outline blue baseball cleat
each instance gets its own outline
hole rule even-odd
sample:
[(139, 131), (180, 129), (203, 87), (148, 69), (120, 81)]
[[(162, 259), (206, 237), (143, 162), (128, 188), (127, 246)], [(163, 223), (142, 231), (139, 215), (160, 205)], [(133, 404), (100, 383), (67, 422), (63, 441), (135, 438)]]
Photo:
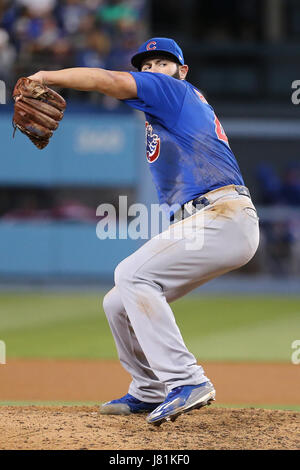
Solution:
[(100, 409), (100, 414), (119, 415), (127, 415), (137, 413), (141, 413), (150, 412), (158, 407), (162, 403), (150, 403), (144, 402), (134, 397), (128, 393), (123, 397), (103, 404)]
[(174, 388), (168, 395), (165, 401), (147, 416), (147, 422), (158, 426), (165, 421), (175, 421), (179, 415), (204, 406), (209, 405), (215, 400), (215, 390), (211, 382), (207, 381), (198, 385), (185, 385)]

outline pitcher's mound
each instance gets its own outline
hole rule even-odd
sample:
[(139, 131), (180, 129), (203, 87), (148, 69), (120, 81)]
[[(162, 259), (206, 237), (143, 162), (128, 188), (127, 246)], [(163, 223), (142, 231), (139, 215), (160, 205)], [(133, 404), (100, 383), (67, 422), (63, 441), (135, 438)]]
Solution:
[(257, 409), (221, 409), (214, 406), (194, 411), (179, 417), (175, 423), (168, 422), (156, 427), (145, 422), (145, 415), (115, 416), (99, 415), (97, 407), (78, 406), (50, 407), (31, 406), (21, 407), (0, 407), (0, 449), (72, 449), (139, 450), (153, 449), (162, 450), (240, 449), (300, 449), (300, 444), (298, 432), (300, 423), (300, 412)]

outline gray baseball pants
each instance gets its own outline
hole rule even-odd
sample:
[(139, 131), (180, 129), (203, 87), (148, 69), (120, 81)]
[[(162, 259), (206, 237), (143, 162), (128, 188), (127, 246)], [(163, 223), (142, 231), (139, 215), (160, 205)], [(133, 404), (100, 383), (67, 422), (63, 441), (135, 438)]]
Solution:
[(185, 219), (173, 224), (163, 233), (151, 239), (134, 253), (119, 264), (115, 271), (115, 286), (104, 298), (103, 305), (116, 345), (121, 364), (133, 376), (128, 392), (140, 400), (148, 402), (162, 402), (170, 390), (181, 385), (194, 385), (207, 381), (203, 369), (197, 362), (192, 353), (187, 350), (171, 309), (169, 302), (181, 297), (197, 287), (214, 278), (244, 265), (255, 255), (259, 241), (259, 226), (256, 211), (250, 198), (237, 193), (233, 184), (210, 192), (205, 195), (210, 204)]

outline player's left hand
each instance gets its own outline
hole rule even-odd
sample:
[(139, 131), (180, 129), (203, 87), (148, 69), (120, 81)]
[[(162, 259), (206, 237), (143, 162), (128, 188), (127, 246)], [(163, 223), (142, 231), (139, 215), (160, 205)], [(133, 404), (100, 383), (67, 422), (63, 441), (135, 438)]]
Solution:
[(34, 80), (24, 77), (20, 78), (15, 86), (13, 93), (13, 97), (15, 101), (13, 121), (14, 129), (18, 128), (21, 132), (28, 136), (37, 148), (42, 149), (47, 146), (51, 137), (58, 126), (60, 121), (63, 117), (66, 103), (63, 97), (56, 92), (37, 80), (36, 77), (42, 79), (38, 74), (34, 74)]

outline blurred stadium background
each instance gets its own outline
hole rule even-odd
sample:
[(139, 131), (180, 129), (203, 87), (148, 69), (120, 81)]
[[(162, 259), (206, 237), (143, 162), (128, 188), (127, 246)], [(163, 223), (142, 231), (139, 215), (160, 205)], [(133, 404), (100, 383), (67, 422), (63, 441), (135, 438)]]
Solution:
[[(49, 146), (42, 153), (18, 132), (12, 140), (12, 90), (17, 78), (41, 70), (79, 66), (102, 67), (117, 70), (131, 70), (130, 58), (141, 42), (150, 37), (167, 36), (174, 38), (181, 45), (190, 68), (188, 80), (201, 89), (221, 120), (259, 213), (261, 228), (260, 247), (254, 259), (243, 269), (211, 282), (175, 306), (176, 317), (187, 343), (201, 360), (221, 360), (290, 361), (291, 343), (299, 334), (300, 236), (300, 167), (299, 152), (300, 130), (299, 107), (291, 103), (292, 81), (299, 79), (300, 4), (298, 0), (193, 0), (178, 1), (164, 0), (2, 0), (0, 7), (0, 79), (6, 82), (8, 104), (0, 106), (1, 161), (0, 176), (0, 338), (6, 341), (8, 357), (78, 357), (99, 358), (116, 357), (112, 339), (101, 308), (101, 294), (113, 281), (113, 272), (118, 262), (135, 250), (142, 240), (99, 240), (96, 236), (96, 206), (105, 202), (118, 206), (118, 195), (128, 195), (128, 203), (157, 201), (147, 169), (144, 154), (144, 118), (119, 101), (96, 94), (63, 90), (68, 105), (64, 120)], [(118, 222), (120, 227), (126, 223), (120, 216)], [(203, 323), (202, 312), (210, 312)]]

